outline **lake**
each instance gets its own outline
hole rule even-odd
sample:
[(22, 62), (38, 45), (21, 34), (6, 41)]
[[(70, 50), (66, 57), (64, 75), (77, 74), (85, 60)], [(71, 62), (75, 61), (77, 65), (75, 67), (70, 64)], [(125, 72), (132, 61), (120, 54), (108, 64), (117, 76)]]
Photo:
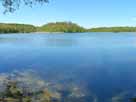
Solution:
[[(77, 85), (82, 90), (81, 92), (77, 91), (74, 93), (78, 93), (79, 99), (81, 102), (85, 102), (89, 101), (96, 102), (117, 102), (120, 100), (123, 102), (129, 102), (129, 99), (136, 96), (136, 33), (84, 33), (48, 34), (39, 34), (33, 33), (35, 34), (0, 34), (0, 73), (7, 73), (31, 71), (35, 72), (40, 77), (44, 79), (53, 83), (60, 83), (67, 86)], [(80, 96), (86, 96), (85, 100), (80, 100), (81, 98)]]

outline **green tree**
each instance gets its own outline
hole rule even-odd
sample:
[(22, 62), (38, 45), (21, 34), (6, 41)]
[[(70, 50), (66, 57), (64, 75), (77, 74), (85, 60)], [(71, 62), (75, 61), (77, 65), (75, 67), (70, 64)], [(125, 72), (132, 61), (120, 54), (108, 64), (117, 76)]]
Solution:
[(22, 4), (22, 3), (26, 5), (31, 6), (37, 3), (42, 3), (40, 4), (46, 3), (49, 1), (47, 0), (0, 0), (0, 4), (1, 2), (2, 4), (5, 9), (5, 13), (8, 12), (13, 12), (17, 9), (19, 8), (20, 4)]
[(74, 23), (70, 22), (57, 22), (55, 23), (49, 23), (45, 25), (43, 25), (43, 26), (38, 28), (39, 31), (44, 32), (61, 32), (72, 33), (81, 32), (85, 32), (86, 31), (85, 28), (82, 27)]
[(88, 32), (136, 32), (136, 27), (101, 27), (97, 28), (94, 28), (88, 29)]
[(36, 32), (36, 27), (32, 25), (24, 24), (8, 24), (0, 23), (0, 33), (25, 33)]

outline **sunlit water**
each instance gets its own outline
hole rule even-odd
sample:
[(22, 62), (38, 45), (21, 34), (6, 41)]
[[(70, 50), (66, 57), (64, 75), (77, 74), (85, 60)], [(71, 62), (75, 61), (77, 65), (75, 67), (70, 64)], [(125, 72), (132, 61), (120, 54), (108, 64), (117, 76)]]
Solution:
[(58, 81), (62, 83), (69, 84), (72, 82), (77, 84), (86, 90), (91, 97), (96, 97), (94, 101), (103, 102), (108, 102), (118, 98), (127, 100), (132, 97), (136, 96), (136, 33), (77, 33), (71, 34), (68, 33), (64, 34), (4, 34), (0, 34), (0, 73), (10, 73), (16, 70), (19, 71), (26, 71), (30, 69), (36, 71), (39, 75), (47, 80)]

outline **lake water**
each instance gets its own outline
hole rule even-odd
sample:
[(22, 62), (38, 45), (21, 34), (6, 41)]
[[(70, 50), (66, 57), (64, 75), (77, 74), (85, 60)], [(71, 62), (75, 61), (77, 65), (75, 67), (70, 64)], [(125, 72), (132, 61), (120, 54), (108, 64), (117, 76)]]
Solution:
[(39, 34), (33, 33), (35, 34), (0, 34), (0, 73), (11, 73), (14, 71), (25, 71), (32, 70), (39, 74), (41, 77), (51, 81), (57, 82), (64, 83), (71, 86), (71, 83), (75, 83), (84, 90), (88, 94), (89, 98), (95, 102), (111, 102), (120, 100), (124, 100), (128, 102), (129, 98), (136, 96), (136, 33), (77, 33), (69, 34), (71, 33), (61, 34)]

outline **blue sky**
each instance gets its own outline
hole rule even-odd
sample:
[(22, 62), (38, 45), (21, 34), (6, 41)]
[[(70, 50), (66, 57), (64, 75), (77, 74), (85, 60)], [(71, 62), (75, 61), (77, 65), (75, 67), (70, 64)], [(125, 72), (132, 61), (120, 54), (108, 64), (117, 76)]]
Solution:
[(64, 21), (72, 21), (72, 22), (80, 24), (80, 25), (88, 28), (90, 27), (109, 26), (136, 26), (136, 0), (50, 0), (50, 3), (42, 6), (40, 5), (33, 6), (33, 8), (32, 8), (22, 5), (19, 10), (18, 9), (15, 13), (9, 14), (4, 15), (2, 12), (4, 11), (2, 9), (0, 12), (0, 22), (13, 23), (24, 23), (29, 24), (40, 25), (45, 24), (49, 22)]

